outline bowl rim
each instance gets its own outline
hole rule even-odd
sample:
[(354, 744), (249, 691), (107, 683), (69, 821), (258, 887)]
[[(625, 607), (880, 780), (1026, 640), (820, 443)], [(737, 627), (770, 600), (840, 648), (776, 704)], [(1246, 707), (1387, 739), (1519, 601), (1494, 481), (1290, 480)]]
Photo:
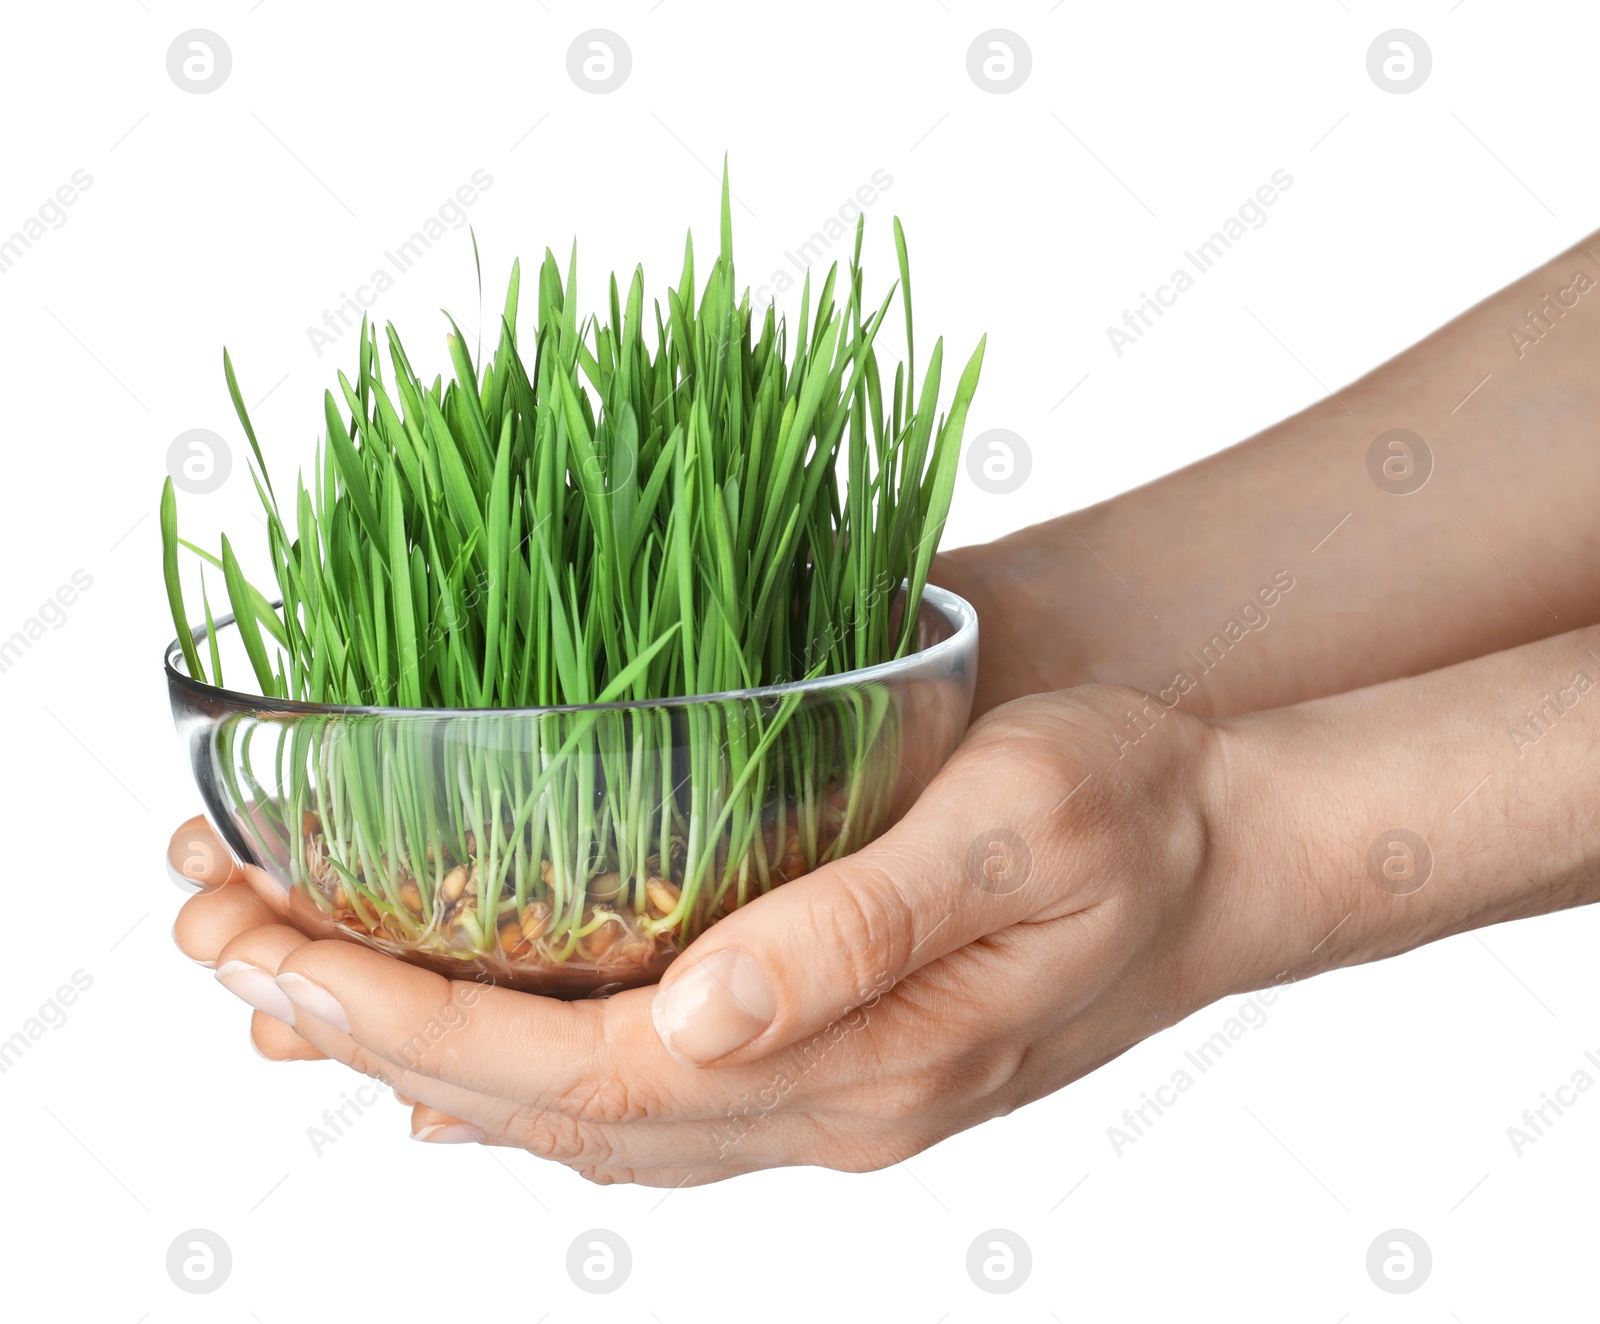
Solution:
[[(164, 667), (169, 685), (205, 702), (246, 709), (258, 715), (354, 715), (420, 719), (494, 715), (521, 716), (676, 708), (740, 700), (780, 699), (797, 693), (807, 695), (874, 681), (892, 680), (925, 664), (943, 662), (965, 651), (977, 638), (979, 624), (976, 611), (963, 597), (931, 583), (924, 584), (922, 606), (930, 606), (955, 627), (951, 635), (927, 648), (868, 667), (800, 681), (698, 695), (586, 704), (514, 707), (464, 708), (409, 707), (324, 704), (250, 694), (198, 681), (174, 665), (184, 657), (179, 639), (175, 636), (165, 649)], [(237, 614), (230, 612), (213, 620), (217, 632), (235, 623)], [(203, 623), (191, 632), (197, 645), (210, 636)], [(281, 598), (269, 605), (281, 607)]]

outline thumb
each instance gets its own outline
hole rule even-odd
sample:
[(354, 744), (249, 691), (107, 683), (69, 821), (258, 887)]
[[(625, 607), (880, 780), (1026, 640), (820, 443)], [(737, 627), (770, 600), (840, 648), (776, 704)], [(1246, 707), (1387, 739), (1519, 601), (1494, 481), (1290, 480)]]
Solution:
[(1033, 869), (1032, 853), (1023, 834), (1009, 828), (985, 828), (948, 804), (1000, 803), (990, 797), (940, 795), (942, 777), (929, 787), (901, 824), (864, 849), (770, 892), (718, 922), (671, 965), (655, 995), (652, 1010), (655, 1027), (670, 1054), (686, 1067), (749, 1060), (805, 1040), (854, 1009), (875, 1000), (914, 970), (1029, 914), (1037, 905), (1036, 889), (1025, 887)]

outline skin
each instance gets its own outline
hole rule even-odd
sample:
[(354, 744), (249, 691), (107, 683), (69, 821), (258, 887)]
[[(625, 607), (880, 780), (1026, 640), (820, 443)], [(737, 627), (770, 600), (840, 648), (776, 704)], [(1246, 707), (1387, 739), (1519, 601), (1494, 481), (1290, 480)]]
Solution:
[[(413, 1108), (413, 1135), (521, 1147), (599, 1180), (691, 1185), (785, 1163), (872, 1170), (1060, 1088), (1217, 998), (1396, 954), (1463, 929), (1589, 902), (1600, 896), (1600, 692), (1600, 567), (1592, 511), (1600, 507), (1600, 388), (1590, 367), (1600, 349), (1600, 265), (1584, 242), (1333, 398), (1235, 448), (1099, 507), (941, 558), (934, 578), (972, 600), (984, 625), (977, 722), (907, 817), (876, 843), (736, 912), (701, 937), (656, 988), (573, 1004), (443, 978), (349, 943), (305, 937), (270, 884), (237, 865), (200, 818), (174, 834), (170, 863), (205, 887), (179, 913), (176, 942), (256, 1006), (251, 1038), (272, 1059), (332, 1058), (390, 1083)], [(1367, 475), (1371, 439), (1396, 426), (1424, 435), (1435, 459), (1427, 486), (1406, 496), (1385, 491)], [(1179, 693), (1175, 672), (1201, 672), (1190, 655), (1281, 570), (1293, 581), (1233, 652)], [(1596, 284), (1519, 355), (1507, 333), (1543, 295), (1570, 288), (1579, 269)]]
[[(935, 578), (977, 606), (983, 633), (978, 712), (1022, 696), (1099, 680), (1159, 689), (1194, 648), (1279, 568), (1296, 577), (1293, 605), (1184, 703), (1185, 710), (1204, 717), (1270, 708), (1427, 671), (1600, 621), (1600, 466), (1592, 460), (1600, 444), (1600, 283), (1575, 301), (1531, 347), (1513, 345), (1512, 329), (1536, 330), (1526, 312), (1571, 286), (1578, 271), (1600, 282), (1599, 233), (1477, 305), (1401, 355), (1326, 400), (1240, 444), (1109, 502), (941, 557)], [(1367, 453), (1376, 436), (1399, 427), (1425, 438), (1435, 463), (1425, 488), (1403, 498), (1380, 489), (1367, 474)]]

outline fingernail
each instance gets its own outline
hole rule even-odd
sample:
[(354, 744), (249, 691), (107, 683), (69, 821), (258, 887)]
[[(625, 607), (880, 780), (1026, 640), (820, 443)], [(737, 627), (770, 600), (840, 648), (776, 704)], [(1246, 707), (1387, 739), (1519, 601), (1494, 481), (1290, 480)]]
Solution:
[(413, 1140), (431, 1143), (482, 1143), (486, 1138), (485, 1133), (478, 1128), (469, 1124), (435, 1124), (424, 1127), (412, 1133)]
[(285, 992), (266, 970), (243, 961), (234, 960), (226, 963), (215, 971), (215, 978), (232, 993), (256, 1009), (291, 1026), (295, 1024), (294, 1006)]
[(307, 978), (295, 972), (286, 972), (277, 976), (277, 983), (293, 1002), (314, 1017), (347, 1033), (351, 1031), (350, 1023), (344, 1009), (331, 993)]
[(670, 1054), (683, 1065), (697, 1067), (716, 1060), (751, 1042), (770, 1025), (777, 1007), (770, 979), (760, 962), (737, 948), (725, 948), (690, 966), (655, 996), (651, 1009), (655, 1028)]

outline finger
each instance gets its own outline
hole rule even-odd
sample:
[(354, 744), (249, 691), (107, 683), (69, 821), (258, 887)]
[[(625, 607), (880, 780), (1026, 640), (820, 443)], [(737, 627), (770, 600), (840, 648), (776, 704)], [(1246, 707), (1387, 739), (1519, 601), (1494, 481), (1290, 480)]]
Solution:
[[(439, 976), (345, 942), (306, 942), (292, 952), (278, 972), (279, 986), (289, 994), (296, 1031), (330, 1057), (378, 1080), (414, 1101), (469, 1121), (490, 1134), (505, 1134), (530, 1104), (527, 1075), (548, 1075), (532, 1021), (515, 1037), (502, 1025), (498, 1037), (470, 1024), (485, 995), (499, 995), (516, 1003), (564, 1008), (565, 1004)], [(451, 1042), (474, 1028), (486, 1042), (465, 1055)], [(481, 1052), (494, 1052), (500, 1071), (473, 1071), (472, 1059)], [(480, 1075), (492, 1083), (518, 1088), (496, 1092)], [(539, 1073), (530, 1072), (530, 1060), (539, 1060)], [(342, 1003), (329, 990), (337, 987)], [(437, 1069), (450, 1064), (450, 1074)]]
[[(610, 1032), (600, 1019), (601, 1008), (623, 1001), (567, 1003), (444, 978), (349, 943), (298, 941), (283, 959), (278, 983), (293, 1000), (296, 1032), (326, 1055), (379, 1080), (416, 1102), (531, 1152), (569, 1164), (610, 1164), (631, 1167), (710, 1167), (725, 1163), (736, 1150), (740, 1161), (766, 1166), (805, 1161), (815, 1144), (818, 1123), (793, 1107), (795, 1082), (825, 1071), (812, 1059), (796, 1063), (781, 1081), (769, 1064), (711, 1075), (684, 1071), (669, 1060), (649, 1024), (647, 991), (624, 1021), (628, 1032)], [(608, 1032), (616, 1040), (632, 1040), (648, 1056), (654, 1075), (608, 1043)], [(686, 1101), (673, 1098), (661, 1078), (675, 1079), (701, 1097)], [(497, 1080), (499, 1091), (453, 1083), (451, 1074)]]
[(243, 881), (278, 922), (290, 924), (313, 938), (348, 937), (349, 931), (334, 921), (330, 914), (313, 900), (307, 889), (286, 886), (281, 880), (255, 864), (247, 863), (241, 866), (238, 877)]
[(389, 1063), (394, 1070), (414, 1073), (524, 1106), (567, 1113), (595, 1122), (708, 1119), (723, 1116), (741, 1090), (754, 1095), (768, 1084), (771, 1066), (713, 1081), (674, 1064), (650, 1024), (650, 989), (636, 990), (602, 1000), (565, 1002), (466, 981), (455, 981), (345, 941), (318, 941), (297, 948), (285, 961), (278, 980), (301, 1016), (318, 1019)]
[(598, 1185), (633, 1184), (651, 1187), (675, 1189), (710, 1184), (779, 1164), (763, 1165), (746, 1164), (735, 1166), (684, 1170), (676, 1168), (629, 1168), (609, 1166), (580, 1167), (575, 1170), (586, 1180)]
[(414, 1109), (421, 1107), (470, 1125), (492, 1138), (509, 1135), (524, 1109), (514, 1102), (468, 1090), (407, 1071), (361, 1045), (346, 1034), (302, 1011), (295, 1032), (323, 1055), (389, 1087), (397, 1100)]
[(1059, 758), (1031, 758), (1026, 736), (1011, 730), (1002, 748), (994, 738), (974, 735), (896, 827), (867, 847), (757, 899), (718, 922), (669, 968), (653, 998), (653, 1023), (675, 1060), (688, 1067), (747, 1062), (811, 1037), (854, 1009), (873, 1002), (907, 974), (974, 941), (1036, 913), (1042, 888), (1025, 889), (1014, 875), (1024, 867), (1024, 850), (1015, 843), (1035, 839), (1025, 868), (1039, 871), (1047, 818), (1058, 778), (1047, 772)]
[(396, 1100), (410, 1109), (421, 1108), (471, 1125), (493, 1137), (509, 1130), (520, 1109), (518, 1105), (407, 1072), (357, 1044), (349, 1036), (304, 1013), (299, 1013), (299, 1027), (294, 1029), (258, 1011), (253, 1021), (277, 1026), (274, 1042), (285, 1043), (290, 1035), (317, 1059), (333, 1060), (389, 1087)]
[(250, 1035), (252, 1044), (260, 1055), (272, 1061), (309, 1061), (324, 1060), (326, 1055), (282, 1021), (256, 1010), (251, 1016)]
[(238, 866), (231, 853), (203, 815), (197, 815), (178, 827), (170, 840), (167, 852), (168, 866), (176, 882), (188, 889), (220, 886), (236, 872)]
[(175, 943), (187, 957), (214, 969), (220, 950), (237, 935), (249, 929), (276, 922), (278, 916), (239, 875), (226, 882), (189, 898), (179, 910), (172, 932)]
[(806, 1144), (815, 1142), (816, 1123), (745, 1108), (745, 1115), (730, 1114), (714, 1123), (635, 1122), (610, 1125), (583, 1121), (566, 1114), (533, 1109), (398, 1070), (361, 1047), (350, 1036), (305, 1013), (299, 1031), (317, 1042), (327, 1055), (391, 1086), (397, 1098), (404, 1100), (414, 1091), (412, 1138), (429, 1143), (483, 1143), (522, 1149), (538, 1157), (572, 1166), (676, 1169), (726, 1167), (737, 1156), (740, 1169), (802, 1163)]
[(315, 904), (301, 889), (287, 889), (263, 869), (255, 864), (247, 863), (240, 868), (241, 877), (277, 919), (299, 922), (301, 918), (317, 910)]
[(412, 1108), (411, 1138), (423, 1142), (441, 1144), (466, 1143), (483, 1143), (493, 1145), (503, 1145), (508, 1143), (488, 1135), (477, 1126), (451, 1114), (417, 1102)]
[(298, 930), (282, 924), (264, 924), (239, 932), (223, 946), (218, 953), (215, 977), (224, 988), (257, 1010), (291, 1027), (295, 1026), (295, 1007), (275, 980), (282, 963), (295, 949), (313, 941)]
[[(610, 1172), (654, 1172), (663, 1175), (656, 1185), (695, 1184), (755, 1168), (787, 1165), (799, 1160), (755, 1144), (737, 1149), (738, 1163), (731, 1162), (735, 1144), (702, 1124), (639, 1124), (618, 1128), (574, 1127), (570, 1119), (549, 1116), (518, 1124), (502, 1134), (485, 1130), (469, 1118), (419, 1103), (413, 1108), (411, 1138), (422, 1142), (446, 1144), (474, 1143), (522, 1149), (539, 1157), (579, 1169)], [(677, 1179), (667, 1179), (666, 1173), (677, 1173)]]

